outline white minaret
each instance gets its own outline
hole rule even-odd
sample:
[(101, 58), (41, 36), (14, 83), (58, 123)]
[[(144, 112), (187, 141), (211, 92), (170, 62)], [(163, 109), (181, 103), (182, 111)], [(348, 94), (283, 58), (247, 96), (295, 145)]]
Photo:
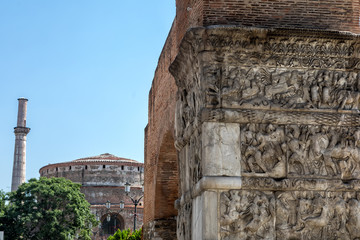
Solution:
[(13, 167), (12, 182), (11, 191), (16, 191), (21, 184), (25, 182), (26, 170), (26, 137), (30, 130), (30, 128), (27, 128), (26, 125), (27, 103), (28, 99), (23, 98), (19, 98), (18, 101), (19, 103), (18, 108), (17, 127), (14, 128), (15, 137), (15, 141), (14, 160)]

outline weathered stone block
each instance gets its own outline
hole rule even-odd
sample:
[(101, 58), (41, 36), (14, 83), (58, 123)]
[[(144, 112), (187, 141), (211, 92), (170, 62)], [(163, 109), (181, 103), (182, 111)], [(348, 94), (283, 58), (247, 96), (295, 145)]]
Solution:
[(204, 122), (202, 128), (202, 140), (203, 144), (202, 151), (203, 158), (202, 159), (202, 167), (204, 176), (239, 176), (241, 172), (240, 159), (240, 125), (235, 123), (224, 123)]
[(216, 191), (205, 191), (200, 195), (193, 199), (192, 226), (192, 239), (217, 239), (218, 235), (218, 212), (217, 214), (218, 206), (218, 195)]

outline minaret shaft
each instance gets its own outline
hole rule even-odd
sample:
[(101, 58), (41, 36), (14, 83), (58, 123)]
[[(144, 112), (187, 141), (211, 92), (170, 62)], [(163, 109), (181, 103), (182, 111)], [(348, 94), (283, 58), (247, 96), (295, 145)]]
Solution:
[(26, 136), (31, 129), (26, 127), (27, 102), (28, 100), (24, 98), (18, 98), (19, 103), (18, 110), (17, 126), (14, 131), (15, 135), (15, 139), (14, 160), (13, 167), (12, 182), (11, 191), (16, 191), (21, 184), (25, 182), (26, 172)]

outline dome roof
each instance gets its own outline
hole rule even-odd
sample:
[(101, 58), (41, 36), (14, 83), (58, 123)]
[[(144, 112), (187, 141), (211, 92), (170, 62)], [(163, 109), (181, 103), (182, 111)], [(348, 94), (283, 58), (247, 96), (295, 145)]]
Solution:
[(82, 158), (71, 161), (74, 162), (99, 162), (97, 161), (106, 162), (124, 162), (139, 163), (138, 161), (130, 159), (124, 158), (119, 157), (108, 153), (106, 153), (99, 155), (95, 156)]

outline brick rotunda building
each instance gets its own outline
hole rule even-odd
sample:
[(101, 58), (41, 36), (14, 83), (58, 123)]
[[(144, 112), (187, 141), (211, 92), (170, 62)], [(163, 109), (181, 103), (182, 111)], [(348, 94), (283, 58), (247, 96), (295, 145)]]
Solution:
[[(101, 223), (92, 230), (94, 234), (93, 239), (105, 239), (116, 231), (116, 229), (133, 229), (134, 225), (134, 213), (135, 207), (130, 197), (137, 200), (143, 195), (142, 191), (144, 167), (142, 163), (134, 160), (118, 157), (108, 153), (97, 156), (82, 158), (72, 161), (52, 164), (42, 167), (39, 171), (41, 177), (63, 177), (77, 183), (82, 184), (81, 191), (84, 193), (87, 200), (91, 205), (91, 211)], [(143, 223), (143, 205), (142, 198), (137, 206), (136, 228), (140, 229)], [(125, 185), (128, 181), (131, 187), (130, 194), (126, 195), (125, 190)], [(124, 201), (124, 209), (120, 208), (120, 201)], [(110, 208), (105, 207), (108, 200), (110, 203)]]

